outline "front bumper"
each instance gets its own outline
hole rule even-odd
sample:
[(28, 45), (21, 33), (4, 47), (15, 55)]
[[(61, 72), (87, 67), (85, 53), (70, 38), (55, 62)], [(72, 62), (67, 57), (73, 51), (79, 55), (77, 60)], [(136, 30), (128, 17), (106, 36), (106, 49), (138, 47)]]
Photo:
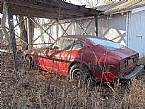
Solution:
[(136, 77), (142, 73), (144, 69), (144, 65), (137, 65), (137, 67), (130, 73), (129, 74), (119, 78), (122, 79), (128, 80), (136, 78)]

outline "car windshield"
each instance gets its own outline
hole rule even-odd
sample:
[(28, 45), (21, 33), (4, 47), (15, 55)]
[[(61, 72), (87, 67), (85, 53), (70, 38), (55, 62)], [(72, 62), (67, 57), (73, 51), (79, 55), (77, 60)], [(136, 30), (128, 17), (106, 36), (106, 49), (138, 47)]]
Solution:
[(93, 37), (95, 38), (91, 37), (85, 37), (93, 43), (93, 45), (101, 45), (110, 50), (116, 50), (124, 47), (124, 46), (114, 42), (110, 41), (106, 39), (101, 38), (97, 38)]

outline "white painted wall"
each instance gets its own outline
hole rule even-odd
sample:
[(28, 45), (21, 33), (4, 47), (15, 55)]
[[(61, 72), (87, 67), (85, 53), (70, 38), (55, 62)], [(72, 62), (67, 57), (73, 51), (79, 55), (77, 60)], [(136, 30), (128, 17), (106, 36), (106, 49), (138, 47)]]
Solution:
[(121, 16), (121, 15), (119, 16), (115, 16), (107, 18), (100, 18), (99, 21), (99, 26), (98, 24), (99, 30), (99, 36), (104, 37), (115, 42), (117, 42), (123, 45), (127, 45), (126, 38), (127, 40), (126, 35), (126, 16)]
[(141, 57), (144, 56), (145, 56), (145, 10), (141, 10), (143, 11), (139, 11), (135, 13), (130, 14), (129, 20), (128, 33), (128, 47), (133, 49), (139, 52)]
[[(52, 26), (51, 27), (48, 31), (47, 29), (48, 34), (44, 33), (43, 35), (40, 34), (44, 32), (43, 31), (41, 28), (35, 28), (34, 33), (34, 40), (37, 39), (34, 43), (35, 44), (40, 44), (33, 47), (37, 47), (40, 48), (38, 47), (48, 46), (48, 44), (44, 45), (43, 43), (50, 43), (52, 40), (50, 42), (49, 37), (48, 33), (49, 34), (55, 39), (57, 39), (59, 37), (67, 35), (91, 35), (95, 36), (96, 32), (94, 31), (96, 31), (95, 22), (94, 18), (85, 18), (87, 19), (82, 19), (75, 21), (71, 23), (71, 22), (60, 24), (63, 26), (61, 27), (60, 25), (56, 24), (55, 24)], [(38, 38), (38, 39), (36, 38), (40, 35), (42, 36)], [(64, 35), (64, 30), (66, 30), (66, 32)], [(48, 27), (43, 28), (45, 29)], [(48, 23), (47, 21), (46, 23)], [(68, 27), (69, 25), (69, 29)], [(61, 28), (63, 27), (63, 29)]]
[(140, 57), (145, 56), (145, 6), (143, 9), (141, 6), (141, 9), (135, 9), (131, 11), (133, 12), (126, 15), (121, 15), (121, 13), (118, 17), (117, 15), (109, 18), (103, 18), (99, 19), (99, 36), (103, 36), (110, 40), (112, 40), (121, 44), (125, 45), (134, 50), (140, 53)]
[[(116, 15), (112, 17), (106, 18), (100, 18), (99, 21), (98, 25), (99, 31), (99, 35), (100, 37), (104, 37), (115, 42), (117, 42), (123, 45), (125, 45), (134, 50), (140, 53), (140, 56), (144, 56), (145, 54), (145, 8), (141, 8), (141, 9), (134, 10), (129, 15)], [(67, 31), (68, 34), (71, 35), (81, 35), (83, 31), (82, 30), (78, 24), (77, 22), (73, 22), (70, 27)], [(63, 33), (63, 31), (60, 26), (57, 29), (55, 25), (54, 25), (49, 32), (56, 40), (57, 36), (57, 30), (59, 30), (58, 33), (58, 37), (60, 37)], [(91, 25), (88, 27), (87, 32), (90, 35), (94, 35), (95, 37), (95, 24), (94, 20), (92, 20)], [(83, 26), (84, 30), (85, 28), (89, 22), (89, 20), (82, 20), (78, 22)], [(35, 42), (39, 43), (43, 42), (42, 39), (44, 38), (44, 41), (47, 41), (48, 37), (48, 35), (44, 34), (44, 37), (39, 39)], [(68, 24), (65, 24), (64, 26), (66, 29)], [(37, 33), (36, 33), (37, 35), (39, 34)]]

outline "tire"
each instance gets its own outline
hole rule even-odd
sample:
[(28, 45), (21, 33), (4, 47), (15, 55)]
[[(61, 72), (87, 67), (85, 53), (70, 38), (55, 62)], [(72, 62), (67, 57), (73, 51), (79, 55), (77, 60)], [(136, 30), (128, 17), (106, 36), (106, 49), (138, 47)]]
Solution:
[(90, 73), (88, 68), (81, 64), (77, 63), (78, 64), (75, 64), (70, 68), (68, 78), (70, 80), (84, 81), (86, 83), (90, 83), (88, 82), (92, 81), (92, 77)]

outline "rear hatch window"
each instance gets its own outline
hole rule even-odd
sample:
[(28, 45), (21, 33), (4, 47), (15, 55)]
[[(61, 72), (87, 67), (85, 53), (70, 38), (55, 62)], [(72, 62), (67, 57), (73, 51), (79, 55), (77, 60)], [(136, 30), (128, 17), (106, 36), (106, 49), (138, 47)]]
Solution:
[(110, 50), (115, 50), (123, 48), (124, 46), (120, 44), (110, 41), (106, 39), (101, 38), (97, 38), (93, 37), (95, 38), (91, 37), (87, 37), (87, 39), (91, 41), (93, 44), (94, 45), (101, 45)]

